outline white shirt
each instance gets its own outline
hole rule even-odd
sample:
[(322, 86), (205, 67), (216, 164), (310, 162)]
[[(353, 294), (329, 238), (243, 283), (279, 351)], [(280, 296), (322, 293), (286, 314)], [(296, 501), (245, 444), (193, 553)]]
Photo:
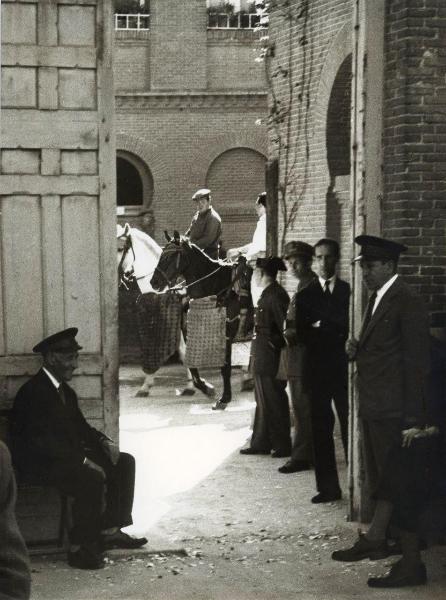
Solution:
[(262, 252), (266, 252), (266, 214), (262, 214), (259, 218), (253, 235), (252, 242), (243, 248), (245, 249), (247, 261), (253, 259), (258, 253)]
[(376, 291), (376, 297), (374, 305), (372, 311), (372, 315), (373, 315), (377, 308), (381, 300), (384, 295), (393, 284), (397, 278), (399, 274), (395, 274), (392, 278), (387, 281), (380, 289)]
[(333, 275), (332, 277), (326, 280), (318, 276), (319, 282), (323, 290), (325, 291), (325, 285), (326, 281), (329, 281), (329, 286), (330, 293), (333, 293), (336, 280), (336, 275)]
[(56, 389), (59, 390), (59, 388), (61, 384), (54, 376), (51, 372), (50, 372), (44, 367), (42, 367), (42, 369), (48, 377)]

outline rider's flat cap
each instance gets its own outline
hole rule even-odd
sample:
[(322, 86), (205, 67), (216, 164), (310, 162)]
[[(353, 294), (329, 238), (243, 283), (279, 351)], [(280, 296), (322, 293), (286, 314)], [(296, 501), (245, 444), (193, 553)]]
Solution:
[(79, 350), (82, 348), (77, 342), (75, 338), (78, 332), (78, 328), (72, 327), (53, 334), (45, 338), (33, 347), (33, 353), (44, 353), (49, 351), (62, 352), (68, 353)]
[(286, 271), (287, 269), (285, 264), (281, 258), (276, 256), (272, 256), (264, 258), (258, 258), (256, 262), (256, 266), (264, 270), (265, 272), (274, 277), (276, 276), (278, 271)]
[(212, 190), (205, 188), (201, 188), (203, 189), (200, 189), (192, 196), (192, 200), (197, 200), (203, 197), (210, 197), (211, 191)]
[(401, 253), (407, 250), (407, 246), (397, 242), (379, 237), (368, 235), (360, 235), (355, 238), (355, 242), (360, 246), (360, 254), (354, 258), (354, 261), (363, 260), (398, 260)]
[(286, 259), (292, 256), (301, 256), (307, 258), (312, 258), (314, 251), (313, 247), (311, 245), (301, 241), (290, 241), (285, 244), (284, 249), (283, 258)]

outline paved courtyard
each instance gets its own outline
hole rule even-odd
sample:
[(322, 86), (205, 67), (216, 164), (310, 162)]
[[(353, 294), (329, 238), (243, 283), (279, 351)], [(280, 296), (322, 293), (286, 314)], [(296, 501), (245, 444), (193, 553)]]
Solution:
[[(150, 398), (136, 398), (140, 373), (134, 368), (121, 369), (121, 447), (137, 457), (137, 481), (133, 533), (146, 535), (150, 541), (145, 549), (136, 553), (109, 552), (105, 570), (86, 572), (70, 569), (61, 556), (33, 557), (33, 600), (149, 599), (154, 600), (284, 600), (299, 598), (303, 600), (335, 600), (361, 598), (442, 599), (446, 585), (446, 548), (440, 547), (429, 550), (425, 557), (430, 579), (428, 587), (384, 592), (369, 590), (366, 585), (367, 575), (382, 573), (393, 560), (348, 564), (336, 563), (330, 559), (331, 551), (353, 541), (358, 524), (346, 522), (347, 500), (325, 505), (314, 506), (309, 501), (314, 492), (314, 474), (310, 472), (282, 476), (276, 469), (283, 461), (263, 456), (242, 456), (237, 452), (249, 437), (254, 401), (251, 393), (239, 393), (225, 412), (213, 412), (209, 400), (197, 392), (193, 397), (176, 395), (183, 382), (179, 367), (170, 366), (163, 369)], [(238, 390), (240, 374), (234, 375), (234, 388)], [(218, 386), (218, 374), (212, 373), (209, 378)], [(341, 480), (345, 491), (345, 470), (343, 466)]]

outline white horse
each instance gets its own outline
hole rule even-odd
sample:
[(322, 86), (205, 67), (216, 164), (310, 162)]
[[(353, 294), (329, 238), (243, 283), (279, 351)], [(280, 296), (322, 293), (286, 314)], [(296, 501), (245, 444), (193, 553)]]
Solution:
[[(118, 250), (118, 266), (122, 282), (125, 287), (125, 283), (135, 279), (141, 294), (156, 293), (150, 283), (155, 271), (163, 249), (147, 234), (135, 228), (126, 223), (124, 227), (117, 225), (117, 239), (123, 241), (125, 245)], [(195, 387), (209, 397), (213, 397), (215, 393), (215, 387), (200, 376), (197, 369), (187, 369), (187, 386), (182, 390), (181, 395), (190, 395), (195, 394)], [(151, 388), (154, 384), (155, 374), (145, 374), (144, 383), (138, 391), (137, 396), (149, 396)], [(178, 351), (180, 359), (184, 363), (185, 349), (185, 338), (181, 331)]]

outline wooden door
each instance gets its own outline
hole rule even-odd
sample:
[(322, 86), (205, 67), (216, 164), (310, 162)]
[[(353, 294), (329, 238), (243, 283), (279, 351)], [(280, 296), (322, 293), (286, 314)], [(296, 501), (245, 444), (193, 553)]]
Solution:
[(40, 358), (32, 353), (32, 346), (42, 338), (65, 327), (79, 327), (78, 339), (82, 347), (79, 369), (72, 382), (79, 395), (82, 409), (90, 422), (116, 439), (118, 434), (117, 286), (116, 269), (114, 102), (111, 58), (113, 3), (107, 0), (2, 0), (2, 36), (0, 174), (0, 408), (8, 408), (19, 386), (40, 367)]

